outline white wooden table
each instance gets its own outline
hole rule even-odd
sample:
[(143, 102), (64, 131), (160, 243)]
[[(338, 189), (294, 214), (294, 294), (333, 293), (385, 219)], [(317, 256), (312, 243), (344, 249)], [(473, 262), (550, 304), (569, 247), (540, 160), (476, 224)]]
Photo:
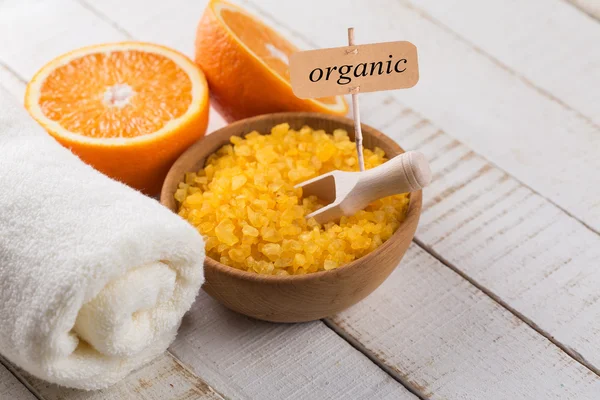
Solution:
[[(430, 158), (435, 180), (425, 193), (423, 217), (412, 247), (391, 277), (370, 297), (345, 312), (322, 321), (295, 325), (278, 325), (252, 320), (230, 312), (202, 293), (183, 323), (177, 340), (163, 356), (108, 390), (93, 392), (69, 390), (41, 382), (0, 359), (0, 399), (301, 399), (467, 399), (500, 400), (600, 399), (600, 0), (335, 0), (248, 0), (239, 2), (305, 48), (344, 46), (347, 26), (354, 25), (358, 43), (408, 39), (418, 45), (422, 79), (414, 89), (361, 95), (363, 120), (395, 138), (406, 149), (419, 149)], [(136, 39), (161, 43), (192, 54), (195, 26), (205, 6), (205, 0), (0, 0), (0, 86), (22, 101), (25, 84), (39, 67), (60, 53), (91, 43)], [(224, 122), (213, 112), (210, 131)]]

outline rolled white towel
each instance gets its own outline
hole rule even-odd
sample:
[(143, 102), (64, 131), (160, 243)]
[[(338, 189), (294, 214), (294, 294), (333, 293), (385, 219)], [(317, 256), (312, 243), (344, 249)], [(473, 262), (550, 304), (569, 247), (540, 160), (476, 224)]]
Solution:
[(86, 389), (104, 388), (121, 379), (131, 371), (162, 353), (174, 339), (183, 315), (190, 307), (203, 281), (204, 244), (201, 237), (195, 229), (155, 201), (95, 171), (57, 143), (13, 101), (0, 91), (0, 353), (20, 367), (39, 378), (65, 386)]

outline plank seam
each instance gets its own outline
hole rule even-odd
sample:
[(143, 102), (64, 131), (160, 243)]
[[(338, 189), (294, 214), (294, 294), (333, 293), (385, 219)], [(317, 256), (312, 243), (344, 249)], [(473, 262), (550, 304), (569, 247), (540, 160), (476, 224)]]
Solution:
[(92, 6), (86, 2), (81, 0), (76, 0), (79, 4), (88, 10), (100, 19), (108, 24), (124, 35), (125, 35), (127, 39), (133, 39), (133, 36), (126, 30), (97, 9)]
[[(440, 128), (435, 134), (416, 144), (415, 148), (424, 145), (433, 140), (442, 133), (450, 136), (452, 140), (463, 146), (468, 150), (467, 154), (479, 157), (485, 161), (487, 165), (487, 170), (494, 168), (500, 171), (508, 177), (514, 180), (521, 186), (528, 189), (564, 213), (571, 218), (575, 220), (590, 231), (600, 236), (600, 230), (595, 228), (579, 218), (569, 211), (551, 199), (547, 197), (534, 188), (508, 172), (504, 169), (474, 150), (469, 146), (463, 142), (455, 138), (451, 135)], [(423, 121), (428, 121), (433, 124), (434, 123), (420, 113), (403, 104), (394, 97), (390, 96), (396, 105), (412, 110), (417, 116), (422, 118)], [(394, 119), (380, 127), (376, 127), (381, 130), (382, 130), (391, 125), (399, 118), (395, 117)], [(389, 101), (385, 102), (381, 101), (383, 106), (391, 104)], [(435, 158), (429, 160), (429, 162), (433, 161)]]
[(27, 80), (23, 77), (16, 71), (13, 69), (8, 65), (0, 60), (0, 67), (6, 70), (12, 76), (24, 85), (27, 85)]
[(189, 366), (179, 359), (178, 359), (176, 355), (172, 353), (168, 348), (165, 352), (168, 356), (172, 358), (172, 360), (176, 363), (189, 374), (199, 379), (206, 384), (209, 390), (219, 396), (224, 400), (230, 400), (230, 399), (215, 389), (210, 384), (197, 374)]
[(582, 6), (578, 4), (572, 0), (562, 0), (566, 3), (576, 9), (581, 13), (586, 15), (592, 19), (597, 22), (600, 22), (600, 16), (597, 15), (588, 10)]
[(548, 340), (577, 362), (600, 377), (600, 370), (589, 364), (581, 354), (558, 341), (549, 333), (540, 328), (537, 324), (503, 300), (492, 291), (480, 284), (474, 279), (464, 273), (435, 250), (416, 237), (412, 241), (445, 266), (453, 271), (505, 309), (515, 316)]
[(14, 366), (12, 363), (1, 354), (0, 355), (0, 365), (3, 365), (30, 393), (35, 397), (40, 400), (46, 400), (27, 380)]
[(465, 44), (477, 53), (491, 61), (497, 66), (511, 75), (517, 78), (522, 82), (543, 96), (556, 103), (571, 112), (597, 130), (600, 130), (600, 125), (596, 124), (593, 120), (546, 90), (537, 86), (530, 80), (484, 50), (456, 32), (446, 25), (409, 1), (402, 0), (403, 5), (412, 10), (438, 27), (459, 41)]
[[(402, 0), (402, 4), (406, 7), (414, 11), (458, 40), (471, 48), (476, 52), (489, 60), (502, 69), (520, 80), (525, 84), (543, 96), (555, 102), (567, 110), (573, 113), (596, 129), (600, 130), (600, 125), (598, 125), (588, 117), (545, 90), (539, 87), (522, 75), (503, 63), (499, 60), (464, 38), (444, 24), (413, 4), (405, 0)], [(286, 31), (290, 32), (292, 36), (305, 42), (316, 48), (320, 47), (316, 43), (309, 39), (299, 32), (278, 22), (272, 15), (266, 12), (256, 4), (249, 0), (243, 0), (244, 3), (251, 4), (253, 9), (259, 14), (268, 19), (270, 23), (276, 26), (284, 27)]]
[(405, 378), (397, 371), (386, 365), (371, 351), (365, 347), (362, 343), (347, 332), (343, 330), (331, 320), (326, 318), (321, 320), (324, 324), (343, 340), (370, 360), (375, 365), (404, 387), (410, 392), (421, 400), (428, 400), (430, 395), (422, 386)]
[[(39, 400), (45, 400), (45, 397), (34, 388), (23, 374), (7, 359), (0, 353), (0, 365), (2, 365), (30, 392)], [(225, 396), (214, 388), (192, 370), (184, 363), (175, 356), (168, 348), (165, 352), (169, 357), (190, 375), (202, 381), (209, 390), (224, 400), (229, 400), (229, 398)], [(153, 361), (150, 362), (141, 366), (137, 369), (132, 371), (128, 376), (145, 367)], [(67, 388), (62, 386), (60, 387)]]
[(240, 0), (244, 3), (250, 5), (256, 13), (262, 16), (268, 20), (270, 24), (274, 25), (274, 26), (283, 28), (291, 34), (295, 38), (303, 41), (308, 44), (314, 48), (319, 48), (319, 45), (310, 39), (294, 29), (284, 25), (276, 20), (277, 19), (253, 2), (249, 0)]

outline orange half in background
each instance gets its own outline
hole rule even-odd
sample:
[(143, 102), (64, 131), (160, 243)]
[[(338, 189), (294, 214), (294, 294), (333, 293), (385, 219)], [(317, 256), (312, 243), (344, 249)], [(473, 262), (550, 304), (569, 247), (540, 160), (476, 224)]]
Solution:
[(24, 103), (30, 113), (53, 137), (83, 160), (105, 174), (150, 195), (157, 194), (171, 165), (184, 150), (204, 135), (207, 127), (209, 106), (207, 84), (204, 75), (194, 62), (179, 52), (158, 45), (136, 42), (124, 42), (85, 47), (60, 56), (43, 67), (28, 84)]
[(298, 49), (272, 29), (237, 6), (220, 0), (212, 0), (207, 7), (197, 29), (195, 59), (206, 75), (215, 107), (226, 120), (232, 121), (261, 114), (283, 111), (313, 111), (339, 115), (345, 115), (348, 111), (348, 106), (343, 97), (339, 96), (316, 99), (299, 99), (292, 92), (289, 74), (289, 56)]

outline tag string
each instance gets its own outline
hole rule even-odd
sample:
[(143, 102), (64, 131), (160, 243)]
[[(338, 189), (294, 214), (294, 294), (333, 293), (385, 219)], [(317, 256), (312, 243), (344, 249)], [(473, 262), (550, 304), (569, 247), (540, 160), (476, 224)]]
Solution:
[[(357, 86), (349, 89), (352, 99), (352, 104), (353, 114), (355, 133), (355, 140), (357, 152), (357, 156), (360, 170), (361, 172), (365, 170), (364, 164), (363, 145), (363, 139), (360, 118), (358, 95), (361, 87)], [(348, 42), (349, 46), (354, 46), (354, 28), (350, 27), (348, 30)], [(359, 49), (355, 48), (355, 49), (346, 51), (346, 55), (353, 54), (357, 54)]]

